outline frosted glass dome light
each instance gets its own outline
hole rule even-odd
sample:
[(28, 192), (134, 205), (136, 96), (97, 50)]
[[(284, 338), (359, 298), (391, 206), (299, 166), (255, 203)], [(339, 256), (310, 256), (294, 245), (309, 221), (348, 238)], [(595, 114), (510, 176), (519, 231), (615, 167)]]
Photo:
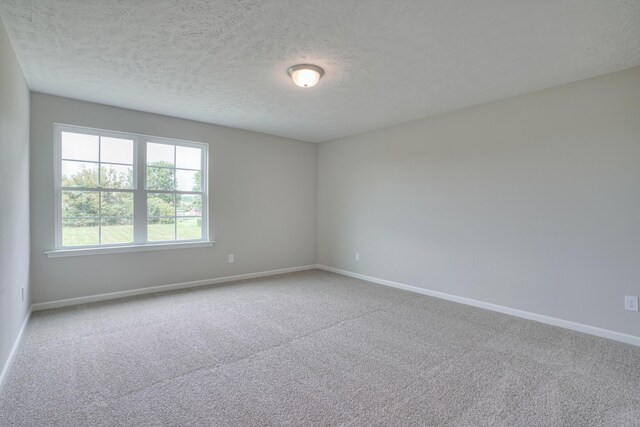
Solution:
[(288, 69), (288, 73), (296, 85), (305, 88), (312, 87), (316, 85), (324, 73), (323, 69), (317, 66), (309, 64), (299, 64), (293, 66)]

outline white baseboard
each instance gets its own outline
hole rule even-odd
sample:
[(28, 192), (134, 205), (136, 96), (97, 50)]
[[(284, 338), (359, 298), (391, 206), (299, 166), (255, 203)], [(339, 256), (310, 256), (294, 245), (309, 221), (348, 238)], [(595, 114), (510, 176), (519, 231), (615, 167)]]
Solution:
[[(275, 270), (178, 283), (95, 295), (33, 304), (29, 313), (36, 311), (88, 303), (132, 296), (229, 282), (313, 269), (315, 268), (383, 285), (397, 288), (430, 296), (510, 315), (597, 336), (635, 345), (640, 347), (640, 337), (571, 321), (468, 298), (422, 288), (414, 286), (322, 265), (316, 264)], [(29, 316), (24, 323), (9, 360), (12, 358)], [(9, 363), (7, 363), (0, 378), (0, 384), (6, 373)]]
[(293, 272), (315, 269), (316, 265), (308, 265), (304, 266), (294, 267), (267, 271), (237, 275), (171, 284), (141, 288), (130, 290), (114, 292), (74, 298), (65, 299), (33, 304), (32, 307), (33, 311), (37, 311), (102, 301), (159, 292), (210, 285), (242, 280), (269, 276)]
[(318, 264), (316, 268), (346, 276), (360, 279), (374, 283), (401, 289), (447, 300), (493, 311), (568, 329), (638, 346), (640, 346), (640, 337), (597, 327), (517, 309), (509, 307), (486, 302), (422, 288), (388, 280), (365, 275)]
[(17, 336), (15, 340), (11, 351), (8, 357), (0, 374), (0, 390), (2, 390), (5, 381), (14, 358), (29, 320), (32, 312), (31, 306), (24, 320)]

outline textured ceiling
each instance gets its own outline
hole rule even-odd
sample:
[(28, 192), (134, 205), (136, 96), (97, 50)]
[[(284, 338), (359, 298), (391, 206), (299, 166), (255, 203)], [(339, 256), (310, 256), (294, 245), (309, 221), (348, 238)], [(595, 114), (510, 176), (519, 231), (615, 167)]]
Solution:
[[(321, 1), (291, 0), (0, 0), (0, 12), (31, 90), (312, 141), (322, 141), (640, 65), (640, 0), (325, 0)], [(295, 87), (285, 73), (290, 65), (306, 61), (322, 66), (327, 74), (313, 90)]]

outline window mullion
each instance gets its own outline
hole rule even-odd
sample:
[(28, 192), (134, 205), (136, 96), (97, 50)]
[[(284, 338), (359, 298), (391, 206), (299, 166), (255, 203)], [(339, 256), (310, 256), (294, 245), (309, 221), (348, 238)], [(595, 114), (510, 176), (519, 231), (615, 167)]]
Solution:
[(146, 142), (138, 136), (135, 141), (135, 174), (136, 184), (134, 192), (134, 242), (137, 244), (143, 244), (147, 242), (146, 205), (146, 191), (145, 186), (146, 164)]
[(102, 185), (101, 181), (102, 173), (101, 175), (102, 170), (101, 161), (101, 148), (102, 138), (100, 135), (98, 138), (98, 200), (98, 243), (102, 245), (102, 198), (101, 185)]
[(210, 238), (208, 214), (208, 148), (203, 150), (202, 150), (200, 170), (201, 170), (200, 181), (201, 203), (201, 227), (202, 225), (201, 234), (201, 238), (207, 240)]
[(177, 193), (176, 195), (177, 187), (177, 168), (176, 170), (177, 162), (177, 147), (175, 144), (173, 148), (174, 156), (174, 160), (173, 164), (174, 168), (173, 170), (174, 182), (174, 192), (173, 196), (174, 200), (174, 240), (177, 240)]
[(62, 216), (62, 192), (61, 188), (62, 184), (61, 157), (62, 158), (61, 146), (62, 130), (55, 126), (54, 127), (54, 188), (56, 204), (54, 209), (55, 213), (55, 247), (57, 249), (62, 247), (62, 227), (63, 223)]

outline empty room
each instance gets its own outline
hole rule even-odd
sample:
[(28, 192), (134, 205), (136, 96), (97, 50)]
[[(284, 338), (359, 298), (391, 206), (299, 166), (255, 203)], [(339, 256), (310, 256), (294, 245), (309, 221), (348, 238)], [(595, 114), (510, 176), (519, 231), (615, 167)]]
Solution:
[(640, 0), (323, 0), (0, 0), (0, 426), (640, 426)]

